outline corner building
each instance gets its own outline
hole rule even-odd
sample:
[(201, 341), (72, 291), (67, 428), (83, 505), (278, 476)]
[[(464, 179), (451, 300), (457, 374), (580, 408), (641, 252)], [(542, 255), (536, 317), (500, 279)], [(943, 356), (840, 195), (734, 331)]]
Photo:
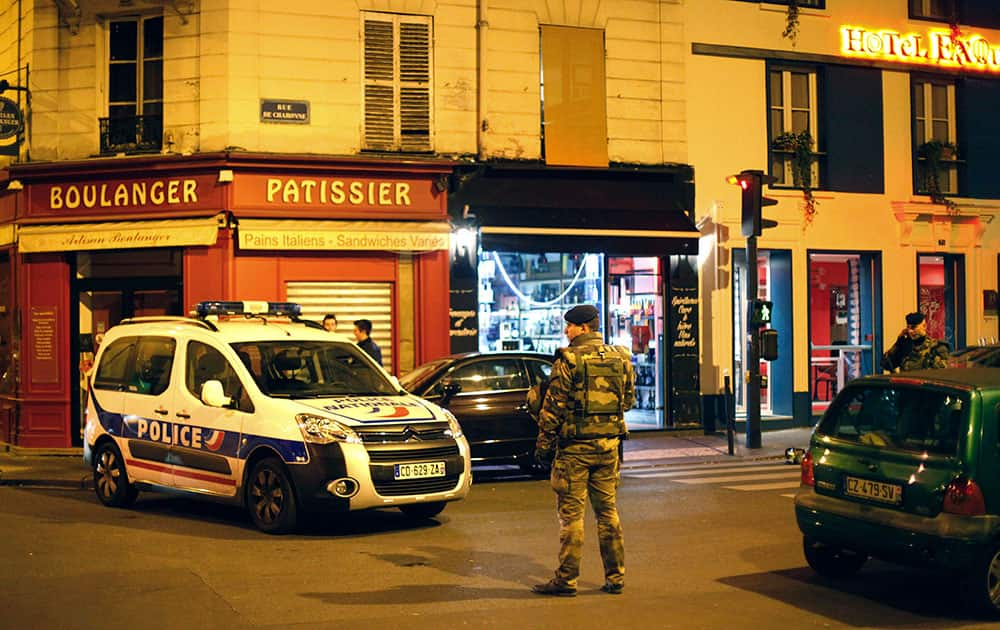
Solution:
[(451, 351), (524, 349), (550, 352), (561, 343), (560, 312), (581, 301), (596, 303), (608, 337), (633, 349), (641, 379), (641, 404), (628, 419), (635, 430), (700, 422), (698, 232), (694, 222), (694, 173), (687, 161), (683, 77), (683, 3), (659, 1), (394, 0), (250, 6), (225, 0), (166, 2), (0, 0), (0, 77), (10, 82), (0, 105), (21, 112), (23, 126), (0, 114), (0, 441), (27, 447), (69, 447), (80, 443), (82, 377), (105, 330), (127, 317), (186, 314), (200, 299), (287, 300), (302, 303), (308, 319), (335, 312), (345, 333), (356, 318), (370, 318), (388, 370), (398, 375)]
[[(769, 383), (762, 393), (763, 420), (808, 425), (850, 378), (879, 371), (880, 358), (905, 325), (904, 314), (918, 310), (926, 314), (929, 333), (956, 348), (997, 341), (997, 296), (1000, 192), (999, 167), (1000, 11), (992, 0), (925, 1), (801, 0), (794, 42), (782, 34), (790, 24), (786, 1), (703, 0), (685, 3), (685, 55), (689, 160), (698, 175), (696, 212), (701, 230), (702, 348), (701, 372), (706, 414), (715, 415), (726, 374), (734, 382), (737, 413), (744, 411), (746, 299), (756, 297), (774, 302), (771, 326), (779, 332), (779, 359), (760, 366)], [(739, 190), (725, 183), (726, 176), (755, 168), (777, 178), (764, 194), (778, 203), (762, 210), (765, 218), (778, 222), (759, 237), (757, 259), (748, 262), (741, 227)], [(808, 205), (795, 165), (810, 174), (813, 206)], [(760, 279), (757, 296), (748, 295), (748, 264), (756, 265)], [(793, 141), (806, 131), (814, 143), (797, 157)]]

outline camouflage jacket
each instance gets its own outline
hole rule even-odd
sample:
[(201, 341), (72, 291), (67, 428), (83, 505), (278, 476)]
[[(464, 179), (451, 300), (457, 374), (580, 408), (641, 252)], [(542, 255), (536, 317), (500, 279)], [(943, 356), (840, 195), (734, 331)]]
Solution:
[[(544, 451), (554, 451), (557, 445), (560, 452), (571, 453), (605, 452), (617, 448), (619, 436), (625, 433), (624, 412), (633, 406), (635, 398), (635, 377), (630, 354), (626, 348), (605, 345), (599, 332), (582, 333), (574, 338), (569, 347), (561, 350), (552, 368), (547, 392), (542, 403), (538, 419), (539, 429), (537, 448)], [(609, 379), (598, 373), (588, 377), (589, 385), (583, 382), (584, 375), (580, 365), (581, 356), (602, 351), (608, 356), (613, 355), (621, 359), (621, 392), (614, 391), (613, 383), (620, 381), (617, 377)], [(597, 413), (584, 414), (588, 405), (597, 409)]]
[(929, 368), (946, 368), (949, 352), (947, 344), (927, 336), (915, 340), (901, 337), (886, 353), (882, 366), (892, 372), (896, 367), (901, 371), (915, 370)]

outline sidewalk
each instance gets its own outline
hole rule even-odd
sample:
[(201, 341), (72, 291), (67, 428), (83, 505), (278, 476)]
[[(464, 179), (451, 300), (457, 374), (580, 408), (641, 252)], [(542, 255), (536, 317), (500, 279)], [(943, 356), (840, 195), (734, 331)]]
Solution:
[[(727, 436), (723, 431), (704, 436), (701, 430), (677, 432), (658, 431), (632, 433), (630, 439), (624, 442), (624, 454), (623, 468), (635, 468), (784, 458), (786, 449), (790, 447), (805, 448), (808, 444), (811, 428), (805, 427), (762, 432), (761, 449), (747, 449), (745, 433), (734, 434), (734, 455), (729, 456)], [(92, 472), (83, 462), (81, 448), (53, 449), (28, 449), (13, 447), (0, 443), (0, 485), (60, 487), (75, 489), (88, 489), (92, 487)]]

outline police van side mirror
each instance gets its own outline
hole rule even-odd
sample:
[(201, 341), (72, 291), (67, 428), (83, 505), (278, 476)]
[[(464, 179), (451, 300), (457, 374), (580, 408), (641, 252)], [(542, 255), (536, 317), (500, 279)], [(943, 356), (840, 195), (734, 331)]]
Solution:
[(462, 387), (460, 383), (453, 381), (444, 382), (442, 389), (442, 402), (445, 403), (461, 391)]
[(225, 394), (221, 381), (215, 380), (209, 380), (204, 383), (202, 387), (201, 399), (204, 404), (213, 407), (224, 407), (231, 404), (231, 398)]

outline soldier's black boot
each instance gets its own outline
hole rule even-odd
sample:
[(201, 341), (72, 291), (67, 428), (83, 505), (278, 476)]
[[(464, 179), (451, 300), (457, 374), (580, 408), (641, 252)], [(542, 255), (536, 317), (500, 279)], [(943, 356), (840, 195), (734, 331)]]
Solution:
[(624, 586), (623, 584), (618, 584), (606, 583), (600, 588), (603, 592), (611, 594), (618, 595), (622, 594)]
[(570, 587), (553, 579), (544, 584), (537, 584), (532, 587), (532, 592), (537, 594), (567, 597), (572, 597), (577, 595), (577, 588)]

